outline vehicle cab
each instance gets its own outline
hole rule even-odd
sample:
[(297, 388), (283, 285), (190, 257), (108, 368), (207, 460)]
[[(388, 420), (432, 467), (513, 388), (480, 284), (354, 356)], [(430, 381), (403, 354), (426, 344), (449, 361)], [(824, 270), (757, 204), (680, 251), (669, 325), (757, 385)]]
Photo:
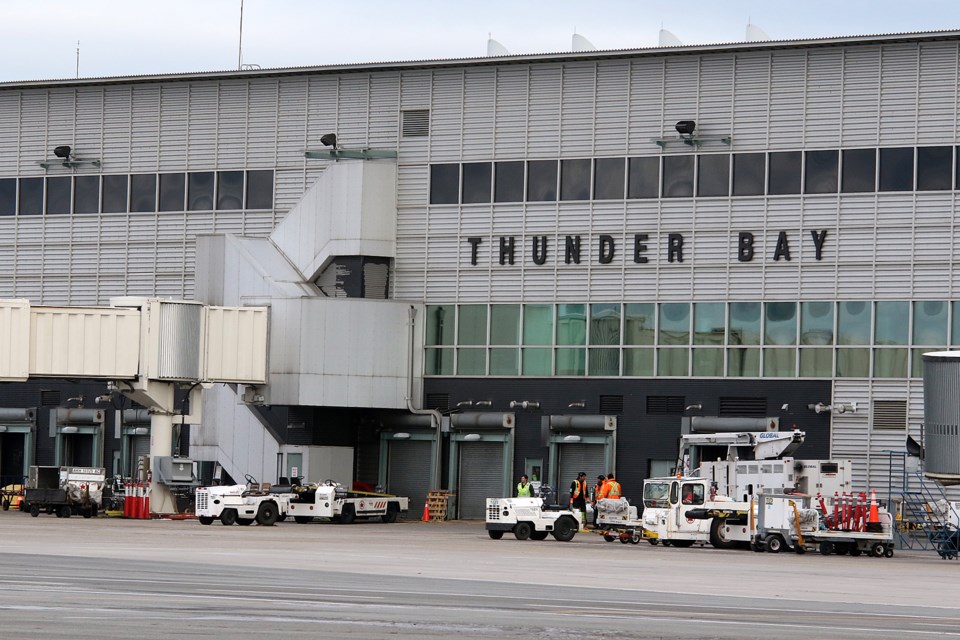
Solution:
[(702, 478), (683, 477), (679, 478), (653, 478), (644, 481), (643, 500), (644, 509), (642, 519), (644, 529), (657, 534), (661, 541), (674, 543), (674, 546), (688, 546), (694, 542), (700, 541), (705, 542), (709, 541), (710, 529), (708, 520), (687, 518), (686, 511), (703, 507), (710, 495), (710, 481)]

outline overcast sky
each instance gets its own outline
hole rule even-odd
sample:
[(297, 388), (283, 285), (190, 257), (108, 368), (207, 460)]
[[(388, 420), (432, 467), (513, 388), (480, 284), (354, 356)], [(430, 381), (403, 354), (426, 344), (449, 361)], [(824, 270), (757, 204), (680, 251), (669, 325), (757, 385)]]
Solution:
[[(960, 29), (960, 0), (357, 0), (244, 0), (242, 61), (265, 68), (346, 63), (483, 56), (489, 34), (513, 54), (569, 51), (574, 31), (587, 38), (599, 49), (655, 47), (661, 25), (687, 44), (743, 41), (748, 20), (776, 39)], [(76, 76), (76, 42), (80, 42), (79, 75), (89, 77), (237, 69), (241, 0), (0, 0), (0, 81), (67, 78)]]

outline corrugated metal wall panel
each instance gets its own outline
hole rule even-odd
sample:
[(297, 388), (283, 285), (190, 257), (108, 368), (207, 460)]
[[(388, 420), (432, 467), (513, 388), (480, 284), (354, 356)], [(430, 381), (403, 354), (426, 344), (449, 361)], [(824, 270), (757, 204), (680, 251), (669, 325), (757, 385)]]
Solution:
[(379, 74), (371, 76), (370, 83), (370, 97), (371, 119), (369, 124), (368, 141), (373, 148), (397, 149), (399, 139), (399, 86), (398, 77), (394, 74)]
[(914, 43), (905, 45), (885, 45), (882, 50), (881, 57), (882, 62), (880, 84), (880, 121), (879, 132), (881, 145), (912, 144), (916, 137), (917, 125), (917, 103), (919, 48)]
[(458, 517), (462, 519), (481, 519), (485, 517), (485, 498), (497, 496), (503, 492), (504, 479), (503, 474), (504, 443), (496, 442), (460, 442), (460, 476), (458, 480)]
[(198, 81), (190, 84), (189, 103), (190, 126), (188, 130), (188, 142), (187, 169), (192, 170), (212, 170), (215, 166), (215, 158), (217, 127), (217, 117), (219, 85), (213, 82), (202, 82)]
[(734, 71), (734, 55), (722, 55), (720, 56), (703, 56), (700, 61), (699, 82), (700, 105), (697, 120), (697, 130), (706, 135), (730, 135), (732, 131)]
[(217, 169), (241, 169), (245, 167), (247, 150), (246, 141), (248, 125), (248, 103), (249, 99), (248, 84), (241, 81), (221, 82), (217, 98), (218, 98), (216, 165)]
[(525, 157), (523, 151), (526, 146), (526, 138), (528, 127), (528, 104), (530, 99), (529, 74), (529, 67), (519, 66), (515, 67), (496, 67), (496, 109), (494, 153), (496, 159), (517, 158)]
[(131, 146), (136, 151), (130, 154), (130, 171), (140, 172), (156, 171), (158, 166), (160, 126), (160, 86), (134, 85), (131, 94)]
[(362, 148), (368, 146), (368, 130), (370, 115), (370, 74), (351, 74), (340, 76), (339, 81), (339, 105), (336, 131), (338, 138), (344, 145)]
[(796, 125), (804, 120), (805, 86), (798, 79), (803, 78), (806, 70), (806, 54), (802, 51), (778, 51), (771, 53), (769, 125), (769, 134), (770, 146), (777, 149), (793, 149), (801, 146), (803, 137), (803, 128)]
[(954, 131), (957, 119), (958, 55), (958, 44), (954, 42), (933, 42), (920, 45), (920, 54), (917, 123), (917, 141), (921, 144), (942, 144), (944, 131)]
[(843, 102), (840, 127), (844, 147), (855, 147), (859, 145), (875, 145), (878, 139), (877, 134), (880, 87), (880, 46), (862, 46), (843, 50)]
[(833, 148), (839, 146), (841, 133), (837, 123), (841, 116), (843, 80), (842, 73), (843, 49), (816, 49), (807, 52), (806, 96), (806, 117), (804, 121), (804, 132), (805, 142), (808, 147)]
[(596, 84), (594, 132), (594, 148), (598, 155), (608, 155), (625, 154), (628, 143), (628, 119), (623, 115), (630, 96), (630, 63), (625, 61), (612, 61), (606, 64), (596, 65)]
[[(100, 87), (84, 87), (76, 89), (76, 119), (75, 136), (76, 156), (83, 158), (94, 158), (103, 160), (102, 138), (104, 125), (103, 111), (104, 89)], [(98, 173), (98, 168), (85, 166), (77, 168), (77, 173)]]
[(559, 154), (563, 157), (590, 157), (594, 152), (594, 147), (596, 116), (596, 86), (597, 80), (596, 63), (581, 63), (563, 64), (561, 75), (562, 97), (560, 116), (560, 149)]
[(431, 488), (430, 469), (431, 443), (426, 441), (401, 441), (391, 440), (389, 444), (387, 480), (386, 490), (397, 495), (410, 497), (408, 517), (412, 519), (422, 512), (427, 495)]
[[(306, 137), (308, 80), (303, 77), (289, 77), (278, 80), (278, 91), (276, 120), (277, 134), (276, 146), (278, 158), (278, 167), (277, 174), (284, 170), (292, 170), (303, 166), (303, 151), (308, 147)], [(319, 138), (309, 140), (310, 144), (319, 145)], [(332, 131), (336, 128), (331, 126), (326, 132)], [(294, 158), (299, 158), (298, 162), (294, 163)], [(290, 208), (288, 204), (284, 209)]]
[(663, 95), (666, 58), (654, 59), (631, 60), (630, 67), (628, 115), (629, 131), (629, 141), (628, 154), (645, 154), (657, 151), (651, 140), (662, 137), (664, 129), (664, 108)]
[[(53, 148), (58, 145), (67, 144), (74, 146), (76, 110), (76, 94), (74, 89), (57, 88), (49, 90), (47, 119), (45, 130), (48, 142), (45, 154), (39, 157), (44, 159), (53, 157)], [(60, 173), (63, 169), (57, 168), (55, 172)]]
[(276, 79), (258, 79), (249, 81), (248, 90), (248, 117), (246, 135), (247, 166), (251, 168), (273, 168), (277, 163), (277, 150), (278, 130), (277, 126), (279, 83)]
[(494, 138), (496, 114), (497, 78), (496, 68), (491, 67), (474, 69), (464, 69), (463, 74), (463, 102), (462, 113), (463, 117), (462, 134), (463, 160), (490, 160), (494, 154)]
[(745, 53), (735, 55), (733, 139), (737, 150), (749, 151), (764, 149), (767, 143), (769, 130), (769, 79), (771, 63), (769, 53)]
[[(20, 132), (19, 159), (17, 172), (20, 176), (43, 175), (43, 170), (36, 164), (36, 159), (46, 159), (52, 150), (48, 148), (46, 133), (48, 96), (46, 91), (31, 91), (23, 93), (20, 106)], [(122, 157), (126, 158), (126, 150)]]
[[(653, 102), (653, 108), (662, 101), (662, 115), (650, 114), (660, 126), (658, 131), (653, 132), (652, 138), (676, 137), (674, 126), (678, 120), (700, 120), (699, 65), (700, 61), (699, 56), (692, 55), (663, 58), (665, 64), (663, 94), (659, 96), (655, 92), (647, 99)], [(670, 153), (689, 153), (689, 149), (684, 145), (675, 145), (664, 150)], [(643, 153), (652, 150), (648, 141)]]
[(434, 73), (431, 95), (429, 150), (431, 161), (437, 162), (450, 161), (458, 161), (461, 156), (464, 100), (463, 74), (461, 70), (439, 70)]
[(180, 172), (187, 166), (187, 149), (189, 122), (190, 88), (189, 84), (179, 83), (170, 85), (162, 85), (160, 93), (159, 117), (162, 124), (159, 128), (159, 150), (157, 162), (157, 168), (161, 171)]
[(562, 66), (554, 64), (531, 66), (529, 70), (529, 97), (526, 154), (528, 158), (556, 158), (560, 151), (560, 129)]
[[(20, 116), (20, 109), (21, 91), (5, 91), (0, 93), (0, 148), (12, 150), (19, 146)], [(0, 156), (0, 176), (13, 176), (17, 175), (18, 154), (9, 152)]]

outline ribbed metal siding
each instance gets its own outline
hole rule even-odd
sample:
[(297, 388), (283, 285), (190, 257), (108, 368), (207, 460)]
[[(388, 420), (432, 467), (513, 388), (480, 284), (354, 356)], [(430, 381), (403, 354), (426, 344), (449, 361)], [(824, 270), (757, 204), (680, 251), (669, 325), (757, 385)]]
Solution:
[(950, 474), (960, 474), (960, 359), (945, 359), (924, 357), (925, 438), (926, 470), (933, 473)]
[(557, 493), (561, 504), (566, 502), (570, 495), (569, 491), (571, 483), (575, 481), (578, 473), (582, 471), (587, 474), (586, 480), (589, 492), (595, 485), (597, 477), (601, 473), (606, 476), (611, 470), (605, 468), (604, 446), (600, 444), (559, 444), (559, 471)]
[(201, 332), (202, 305), (164, 302), (160, 304), (159, 361), (157, 371), (157, 378), (168, 379), (198, 380), (200, 376)]
[(463, 519), (481, 519), (485, 517), (485, 499), (491, 497), (499, 497), (503, 490), (503, 460), (504, 444), (499, 442), (461, 442), (460, 449), (458, 496), (458, 518)]
[(390, 441), (389, 446), (387, 485), (386, 490), (391, 493), (410, 498), (408, 518), (420, 517), (430, 488), (431, 446), (430, 441)]

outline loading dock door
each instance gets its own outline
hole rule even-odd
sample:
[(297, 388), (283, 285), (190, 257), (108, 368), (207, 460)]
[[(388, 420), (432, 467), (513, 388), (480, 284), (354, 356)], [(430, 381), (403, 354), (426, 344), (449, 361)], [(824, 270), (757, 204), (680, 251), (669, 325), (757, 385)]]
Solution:
[(24, 465), (26, 434), (22, 433), (1, 433), (0, 438), (0, 486), (11, 484), (23, 484), (25, 464)]
[(504, 446), (503, 442), (461, 442), (459, 446), (460, 450), (458, 491), (459, 519), (485, 519), (485, 498), (502, 497), (504, 483), (503, 466)]
[(610, 470), (605, 468), (605, 448), (603, 444), (565, 443), (559, 445), (559, 458), (558, 497), (561, 504), (569, 500), (569, 487), (581, 471), (587, 474), (588, 492), (595, 486), (597, 476), (602, 473), (605, 477)]
[(395, 440), (389, 442), (389, 451), (386, 489), (389, 493), (410, 498), (409, 509), (406, 518), (411, 519), (419, 519), (421, 515), (431, 483), (432, 442), (428, 440), (411, 440), (403, 441)]

